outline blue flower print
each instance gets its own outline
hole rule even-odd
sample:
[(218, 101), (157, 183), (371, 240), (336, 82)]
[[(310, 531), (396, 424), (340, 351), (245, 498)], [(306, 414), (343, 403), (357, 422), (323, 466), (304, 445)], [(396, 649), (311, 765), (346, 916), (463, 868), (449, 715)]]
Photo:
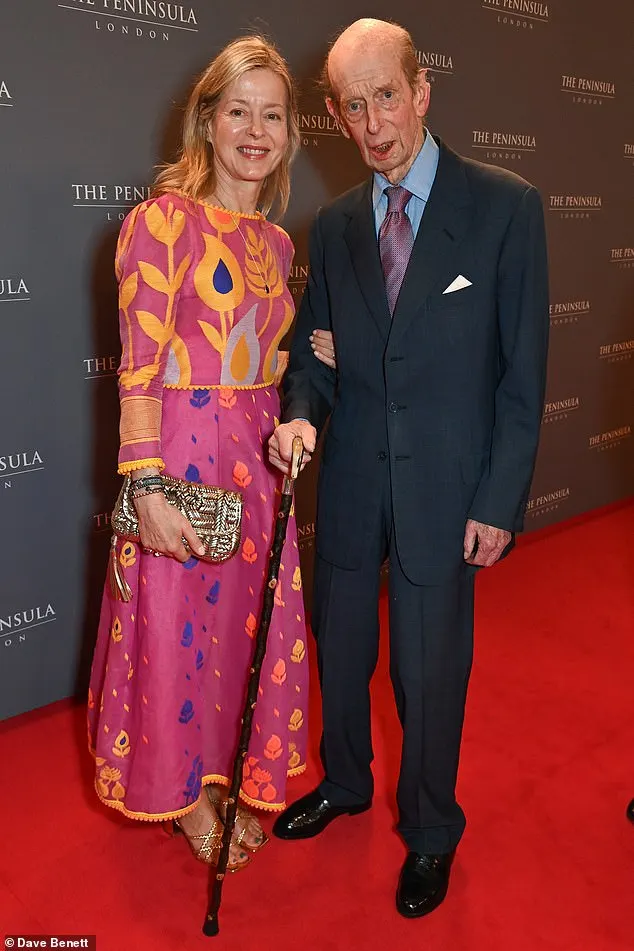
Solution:
[(211, 398), (208, 389), (195, 389), (189, 403), (195, 408), (201, 409), (202, 408), (209, 403)]
[(181, 645), (185, 647), (191, 647), (193, 640), (193, 628), (191, 622), (187, 621), (185, 625), (182, 635), (181, 641)]
[(206, 597), (206, 601), (213, 606), (218, 602), (220, 586), (220, 581), (216, 580), (210, 589), (209, 593)]
[(204, 661), (203, 654), (200, 648), (197, 652), (196, 659), (196, 669), (199, 670), (202, 668)]
[(187, 570), (191, 570), (198, 565), (198, 559), (192, 555), (182, 566)]
[(191, 700), (188, 699), (184, 702), (180, 712), (179, 718), (179, 722), (185, 724), (190, 722), (194, 715), (194, 706)]
[(185, 804), (189, 805), (196, 801), (199, 797), (201, 792), (201, 783), (203, 771), (203, 764), (200, 756), (198, 755), (193, 759), (192, 768), (186, 782), (186, 787), (184, 791), (185, 800)]
[(185, 476), (186, 480), (191, 482), (200, 483), (202, 482), (199, 471), (198, 467), (190, 463), (187, 468)]

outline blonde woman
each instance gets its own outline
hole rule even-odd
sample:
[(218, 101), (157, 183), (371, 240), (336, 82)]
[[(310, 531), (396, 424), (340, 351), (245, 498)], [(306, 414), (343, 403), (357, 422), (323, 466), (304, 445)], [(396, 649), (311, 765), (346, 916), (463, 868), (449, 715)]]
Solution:
[[(101, 801), (136, 820), (174, 820), (201, 861), (216, 864), (222, 828), (223, 789), (228, 785), (274, 522), (278, 481), (263, 448), (278, 422), (279, 401), (275, 383), (279, 344), (293, 320), (292, 297), (286, 285), (294, 250), (286, 232), (265, 218), (276, 202), (282, 213), (289, 201), (289, 167), (299, 143), (295, 96), (287, 66), (275, 48), (258, 36), (234, 40), (208, 66), (194, 89), (186, 109), (181, 158), (158, 174), (152, 199), (135, 208), (123, 225), (117, 251), (122, 352), (119, 380), (121, 407), (119, 472), (133, 477), (142, 544), (118, 543), (117, 556), (134, 596), (124, 605), (105, 589), (89, 697), (89, 740), (96, 759), (96, 788)], [(290, 521), (249, 753), (245, 762), (240, 811), (229, 866), (240, 869), (267, 839), (251, 808), (278, 811), (284, 809), (286, 779), (304, 770), (308, 692), (305, 625), (295, 525)], [(235, 557), (216, 567), (195, 558), (202, 548), (189, 522), (166, 502), (159, 477), (163, 471), (173, 476), (241, 491), (244, 498), (242, 544)]]

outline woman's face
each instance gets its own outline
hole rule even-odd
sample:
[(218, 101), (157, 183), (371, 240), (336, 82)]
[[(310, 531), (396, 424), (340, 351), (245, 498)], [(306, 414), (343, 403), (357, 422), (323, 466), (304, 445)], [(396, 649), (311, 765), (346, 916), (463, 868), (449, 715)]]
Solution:
[(214, 166), (216, 174), (220, 179), (227, 176), (231, 179), (243, 182), (262, 182), (278, 166), (284, 155), (288, 142), (287, 112), (288, 100), (285, 84), (281, 77), (268, 68), (257, 68), (248, 71), (228, 86), (220, 100), (215, 116), (209, 123), (208, 136), (214, 150)]

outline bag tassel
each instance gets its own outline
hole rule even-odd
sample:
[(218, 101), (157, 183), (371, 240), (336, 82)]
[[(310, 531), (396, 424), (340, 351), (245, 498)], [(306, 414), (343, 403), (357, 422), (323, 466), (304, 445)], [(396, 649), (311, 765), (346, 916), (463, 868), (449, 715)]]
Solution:
[(108, 569), (108, 578), (112, 595), (115, 599), (126, 603), (132, 601), (132, 591), (122, 571), (120, 566), (116, 548), (117, 540), (117, 535), (112, 535)]

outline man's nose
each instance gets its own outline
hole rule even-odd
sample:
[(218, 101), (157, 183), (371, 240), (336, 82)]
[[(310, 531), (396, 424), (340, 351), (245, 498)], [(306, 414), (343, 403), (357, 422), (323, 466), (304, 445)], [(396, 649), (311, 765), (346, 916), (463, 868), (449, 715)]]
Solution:
[(373, 135), (378, 133), (380, 130), (380, 112), (374, 105), (369, 105), (367, 111), (367, 127), (368, 133)]

